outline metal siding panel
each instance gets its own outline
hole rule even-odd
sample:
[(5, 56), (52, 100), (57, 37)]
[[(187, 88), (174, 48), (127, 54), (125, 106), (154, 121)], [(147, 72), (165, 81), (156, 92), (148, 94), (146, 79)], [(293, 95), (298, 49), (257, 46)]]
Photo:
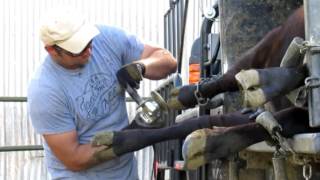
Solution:
[[(87, 17), (90, 22), (104, 23), (121, 27), (141, 37), (146, 41), (150, 41), (163, 46), (163, 15), (168, 8), (168, 1), (158, 0), (133, 0), (129, 1), (121, 0), (93, 0), (72, 0), (48, 0), (44, 1), (38, 0), (2, 0), (0, 3), (0, 20), (2, 24), (0, 31), (0, 54), (1, 62), (0, 81), (1, 85), (0, 92), (0, 96), (26, 96), (28, 82), (31, 78), (37, 66), (39, 66), (46, 54), (40, 41), (38, 28), (45, 12), (52, 7), (63, 6), (72, 6), (81, 10)], [(41, 143), (41, 137), (35, 134), (29, 121), (25, 103), (8, 103), (0, 102), (0, 146), (15, 145), (35, 145)], [(10, 152), (6, 153), (0, 153), (0, 180), (21, 179), (47, 179), (47, 172), (43, 160), (43, 152)], [(140, 179), (150, 179), (152, 166), (153, 152), (151, 148), (147, 148), (136, 153), (139, 164), (139, 175)], [(142, 96), (149, 96), (150, 89), (154, 89), (160, 82), (153, 82), (145, 80), (142, 84), (146, 85), (141, 90)], [(128, 108), (129, 116), (132, 117), (135, 113), (135, 103), (128, 103)]]

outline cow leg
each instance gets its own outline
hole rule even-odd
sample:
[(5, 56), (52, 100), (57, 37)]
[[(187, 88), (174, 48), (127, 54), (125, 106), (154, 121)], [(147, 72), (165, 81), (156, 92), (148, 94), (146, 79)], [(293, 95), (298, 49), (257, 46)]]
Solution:
[[(136, 115), (130, 124), (121, 130), (134, 129), (155, 129), (163, 127), (164, 125), (162, 122), (160, 125), (160, 123), (147, 126), (143, 126), (136, 122), (139, 121), (137, 118), (140, 118), (138, 113), (137, 115), (136, 113)], [(144, 120), (139, 120), (142, 121)]]
[(260, 69), (270, 67), (277, 67), (279, 66), (286, 51), (293, 39), (298, 36), (299, 37), (304, 38), (304, 19), (303, 8), (301, 6), (289, 17), (285, 23), (273, 29), (265, 35), (263, 39), (259, 41), (256, 45), (247, 51), (235, 61), (236, 63), (224, 74), (220, 78), (202, 81), (198, 88), (194, 85), (188, 85), (175, 89), (170, 93), (171, 97), (168, 101), (169, 106), (174, 109), (184, 109), (193, 107), (199, 103), (194, 93), (197, 89), (203, 98), (211, 98), (221, 93), (235, 91), (239, 90), (235, 77), (236, 74), (242, 70), (253, 69)]
[(306, 67), (289, 68), (281, 67), (275, 67), (273, 68), (244, 70), (240, 72), (235, 76), (241, 88), (240, 88), (243, 95), (244, 106), (257, 107), (262, 105), (268, 101), (273, 99), (275, 97), (286, 94), (298, 87), (304, 83), (304, 79), (307, 75), (307, 71)]
[(194, 131), (198, 129), (207, 128), (211, 128), (214, 126), (231, 126), (245, 124), (251, 122), (249, 117), (253, 114), (248, 113), (234, 112), (226, 115), (210, 116), (207, 115), (187, 120), (181, 123), (176, 124), (170, 127), (163, 128), (157, 129), (126, 129), (121, 131), (115, 132), (103, 132), (98, 134), (93, 138), (92, 145), (95, 146), (105, 146), (104, 153), (101, 153), (107, 156), (103, 159), (111, 159), (126, 153), (135, 151), (162, 141), (174, 139), (178, 139), (185, 138), (189, 134)]
[(299, 37), (304, 38), (304, 18), (303, 7), (299, 7), (282, 25), (275, 28), (265, 35), (265, 37), (254, 46), (241, 56), (238, 59), (234, 65), (220, 78), (216, 80), (209, 81), (201, 85), (200, 90), (201, 94), (206, 97), (212, 97), (222, 92), (231, 91), (237, 91), (238, 87), (236, 82), (235, 75), (242, 70), (253, 69), (260, 69), (268, 67), (275, 67), (279, 66), (284, 55), (289, 45), (294, 37)]
[[(182, 153), (185, 160), (185, 169), (195, 169), (202, 165), (215, 159), (225, 157), (231, 154), (238, 152), (251, 145), (271, 138), (267, 131), (260, 125), (256, 123), (248, 123), (250, 124), (241, 125), (233, 127), (225, 128), (202, 129), (195, 131), (189, 135), (187, 137), (183, 145)], [(308, 112), (306, 109), (298, 108), (291, 108), (279, 112), (274, 115), (283, 129), (282, 135), (285, 137), (291, 137), (296, 134), (301, 133), (306, 133), (319, 132), (320, 128), (310, 128), (308, 124)]]

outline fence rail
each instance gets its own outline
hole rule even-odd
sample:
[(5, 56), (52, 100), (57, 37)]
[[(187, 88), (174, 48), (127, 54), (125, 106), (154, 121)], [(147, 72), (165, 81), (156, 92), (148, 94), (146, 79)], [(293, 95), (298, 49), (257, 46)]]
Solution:
[(20, 145), (18, 146), (0, 146), (0, 152), (10, 152), (15, 151), (13, 152), (20, 151), (32, 151), (43, 150), (43, 146), (41, 145)]
[[(0, 97), (0, 102), (27, 102), (27, 97), (11, 97), (8, 96), (4, 97)], [(132, 98), (130, 97), (126, 97), (126, 102), (134, 102)], [(149, 100), (152, 98), (148, 97), (142, 97), (143, 100)]]

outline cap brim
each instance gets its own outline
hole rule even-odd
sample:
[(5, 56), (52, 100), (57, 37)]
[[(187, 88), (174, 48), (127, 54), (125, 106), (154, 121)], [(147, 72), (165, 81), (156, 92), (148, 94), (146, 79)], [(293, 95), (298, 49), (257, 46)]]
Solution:
[(57, 43), (56, 45), (72, 53), (78, 54), (78, 53), (82, 52), (82, 51), (93, 38), (100, 33), (96, 26), (87, 24), (85, 24), (70, 38), (67, 40), (60, 43)]

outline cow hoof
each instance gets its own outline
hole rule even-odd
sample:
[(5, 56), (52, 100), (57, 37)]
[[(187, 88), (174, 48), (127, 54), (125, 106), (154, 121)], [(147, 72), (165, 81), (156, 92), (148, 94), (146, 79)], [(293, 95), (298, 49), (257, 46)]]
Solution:
[(261, 86), (260, 82), (260, 78), (257, 70), (250, 69), (252, 70), (243, 70), (236, 74), (235, 78), (239, 85), (240, 86), (240, 90), (242, 94), (243, 98), (243, 105), (246, 107), (257, 107), (265, 103), (266, 102), (266, 98), (263, 91), (260, 87)]
[(251, 70), (242, 70), (238, 73), (235, 76), (236, 81), (238, 82), (240, 86), (243, 90), (247, 90), (253, 87), (259, 86), (260, 84), (260, 80), (259, 75), (257, 71), (253, 69), (249, 69)]
[(206, 134), (205, 129), (199, 129), (201, 130), (197, 130), (188, 135), (185, 140), (182, 147), (182, 155), (184, 159), (187, 159), (198, 154), (203, 152), (206, 145)]
[(246, 107), (258, 107), (262, 105), (267, 102), (267, 100), (262, 89), (258, 88), (257, 89), (251, 90), (246, 90), (242, 91), (243, 99), (243, 105)]
[(185, 161), (184, 168), (188, 170), (192, 170), (196, 169), (207, 162), (206, 153), (207, 155), (207, 147), (208, 139), (214, 139), (217, 135), (221, 134), (219, 128), (214, 128), (216, 129), (203, 129), (197, 130), (188, 135), (185, 140), (182, 147), (182, 155)]
[(206, 130), (204, 129), (199, 129), (201, 130), (197, 130), (188, 135), (185, 140), (182, 147), (182, 155), (185, 161), (184, 168), (190, 170), (195, 169), (205, 163), (204, 160), (203, 153), (205, 149), (206, 143), (206, 137), (207, 139)]

